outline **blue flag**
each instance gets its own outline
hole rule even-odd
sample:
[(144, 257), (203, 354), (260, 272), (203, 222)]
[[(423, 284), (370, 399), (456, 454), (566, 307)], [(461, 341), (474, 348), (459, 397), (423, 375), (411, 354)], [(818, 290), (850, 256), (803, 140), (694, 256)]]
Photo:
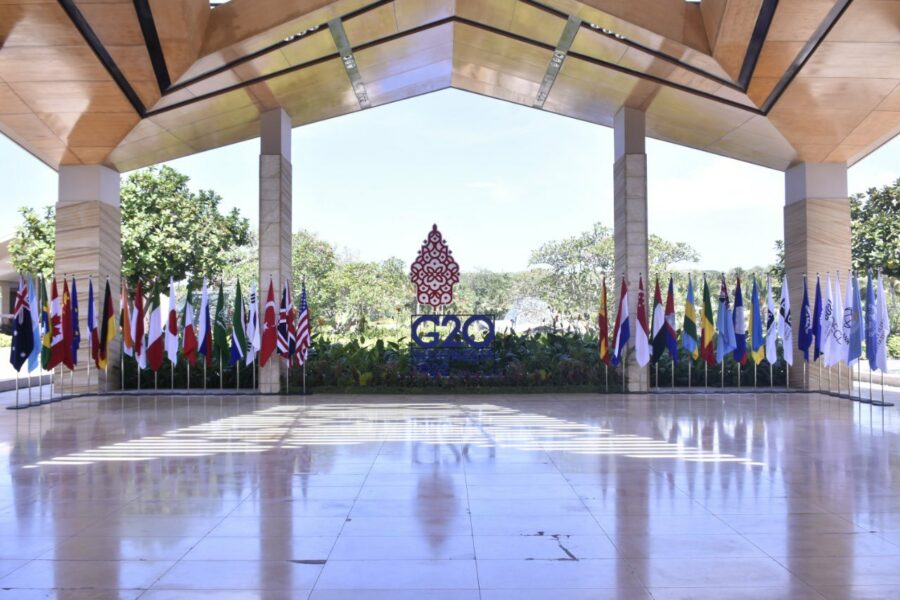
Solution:
[(823, 309), (822, 302), (822, 295), (819, 275), (817, 274), (814, 305), (812, 316), (812, 334), (815, 338), (813, 360), (816, 361), (822, 353), (822, 313)]
[(78, 351), (80, 347), (80, 333), (79, 320), (78, 297), (75, 278), (73, 275), (71, 290), (71, 309), (72, 331), (72, 347), (71, 345), (72, 365), (78, 365)]
[(878, 369), (878, 360), (877, 356), (879, 343), (877, 333), (878, 329), (877, 316), (877, 312), (875, 302), (875, 294), (872, 277), (872, 270), (869, 269), (867, 275), (866, 299), (865, 310), (865, 322), (866, 356), (870, 366), (870, 370), (874, 371)]
[(798, 341), (798, 347), (803, 354), (805, 362), (809, 362), (809, 349), (812, 344), (813, 332), (812, 316), (810, 310), (806, 277), (804, 275), (803, 284), (803, 294), (801, 306)]
[(854, 274), (850, 284), (852, 288), (852, 305), (844, 308), (849, 314), (849, 327), (848, 364), (851, 365), (862, 356), (862, 340), (864, 336), (862, 317), (861, 299), (859, 285), (858, 274)]
[(725, 279), (723, 275), (720, 289), (716, 328), (717, 332), (717, 338), (716, 361), (721, 364), (728, 353), (734, 351), (736, 347), (735, 338), (733, 316), (729, 307), (729, 301)]

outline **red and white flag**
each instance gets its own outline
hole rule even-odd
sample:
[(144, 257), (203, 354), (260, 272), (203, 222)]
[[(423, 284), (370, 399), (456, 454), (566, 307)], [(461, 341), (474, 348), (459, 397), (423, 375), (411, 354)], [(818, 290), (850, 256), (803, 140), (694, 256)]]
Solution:
[(147, 363), (150, 369), (157, 372), (162, 366), (164, 354), (163, 319), (160, 303), (160, 295), (158, 290), (155, 286), (151, 298), (151, 305), (149, 319), (148, 341), (147, 348)]
[(165, 341), (165, 345), (166, 355), (173, 365), (177, 363), (179, 343), (177, 324), (177, 316), (174, 281), (170, 276), (169, 289), (168, 310), (166, 322)]
[(270, 278), (262, 323), (260, 361), (260, 366), (264, 367), (273, 353), (275, 352), (277, 345), (277, 311), (275, 301), (275, 294), (272, 279)]

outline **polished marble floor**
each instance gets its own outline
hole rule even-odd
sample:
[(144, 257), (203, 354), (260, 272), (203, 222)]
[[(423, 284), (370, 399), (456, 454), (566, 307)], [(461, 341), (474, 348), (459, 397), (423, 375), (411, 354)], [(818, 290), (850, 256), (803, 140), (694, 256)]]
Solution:
[(0, 598), (131, 599), (392, 599), (576, 600), (602, 598), (900, 598), (900, 410), (863, 407), (818, 394), (739, 395), (378, 397), (320, 396), (293, 398), (146, 396), (71, 400), (35, 409), (0, 412)]

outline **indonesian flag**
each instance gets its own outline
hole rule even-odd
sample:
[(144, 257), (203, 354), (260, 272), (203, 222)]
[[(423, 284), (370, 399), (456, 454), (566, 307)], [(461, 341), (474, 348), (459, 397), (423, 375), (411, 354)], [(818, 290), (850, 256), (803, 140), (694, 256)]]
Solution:
[(149, 319), (149, 326), (147, 352), (147, 361), (149, 368), (153, 371), (157, 371), (162, 367), (164, 352), (164, 346), (162, 316), (160, 302), (160, 296), (158, 291), (155, 287), (151, 296), (151, 303)]
[(50, 370), (63, 363), (65, 355), (65, 343), (63, 335), (63, 322), (62, 305), (58, 295), (58, 287), (56, 279), (54, 278), (51, 289), (51, 296), (49, 316), (49, 326), (48, 330), (50, 341), (49, 357), (45, 369)]
[(644, 367), (649, 363), (651, 354), (648, 335), (649, 331), (647, 321), (647, 313), (645, 303), (645, 296), (642, 278), (639, 278), (639, 285), (637, 309), (637, 318), (638, 324), (635, 343), (636, 360), (640, 367)]
[(140, 368), (146, 368), (147, 364), (145, 329), (145, 316), (142, 283), (139, 279), (135, 292), (132, 319), (132, 336), (134, 347), (134, 356)]
[(98, 357), (97, 364), (98, 368), (104, 369), (108, 366), (110, 342), (114, 339), (116, 331), (116, 326), (113, 303), (109, 281), (107, 278), (105, 287), (99, 337)]
[(274, 289), (272, 279), (270, 278), (266, 301), (264, 308), (264, 316), (262, 326), (260, 360), (260, 366), (264, 367), (273, 353), (275, 352), (277, 345), (277, 322)]
[(120, 307), (120, 323), (123, 339), (123, 350), (126, 356), (134, 356), (134, 346), (133, 329), (131, 313), (129, 306), (126, 283), (123, 281), (121, 286)]
[(194, 366), (196, 361), (196, 356), (198, 348), (198, 340), (194, 326), (193, 316), (192, 291), (188, 289), (187, 297), (185, 303), (183, 317), (183, 329), (182, 352), (190, 366)]
[(627, 286), (624, 275), (622, 278), (620, 298), (612, 337), (613, 345), (612, 364), (617, 365), (621, 363), (630, 337), (630, 328), (627, 289)]
[(175, 289), (173, 280), (170, 276), (169, 288), (168, 311), (166, 323), (165, 343), (166, 356), (174, 366), (177, 362), (179, 343), (177, 325), (177, 315), (175, 295)]

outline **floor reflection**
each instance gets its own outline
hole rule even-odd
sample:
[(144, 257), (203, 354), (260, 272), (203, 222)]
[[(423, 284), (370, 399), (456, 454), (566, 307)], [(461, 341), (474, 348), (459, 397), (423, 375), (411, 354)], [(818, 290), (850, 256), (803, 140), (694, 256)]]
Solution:
[(400, 401), (395, 396), (367, 400), (318, 397), (314, 403), (211, 397), (159, 397), (86, 400), (0, 415), (0, 543), (0, 597), (149, 598), (237, 597), (242, 598), (510, 598), (899, 597), (900, 593), (900, 487), (895, 457), (899, 419), (895, 408), (881, 414), (817, 395), (760, 396), (504, 397)]

